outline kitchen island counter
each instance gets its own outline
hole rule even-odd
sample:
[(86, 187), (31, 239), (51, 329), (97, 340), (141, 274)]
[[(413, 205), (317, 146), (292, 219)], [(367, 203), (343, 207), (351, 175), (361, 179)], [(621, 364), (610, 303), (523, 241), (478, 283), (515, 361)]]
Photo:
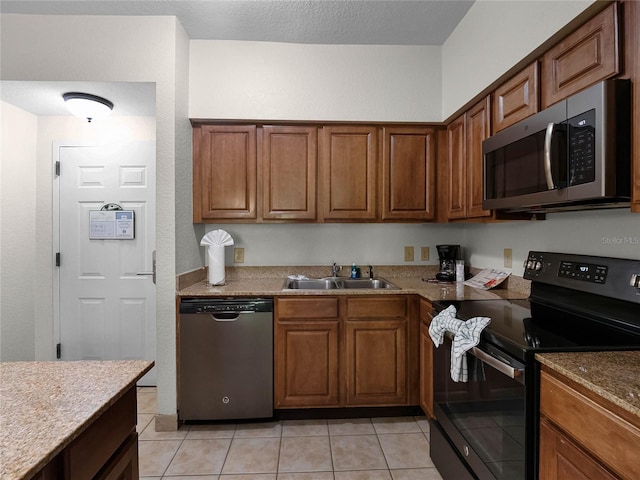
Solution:
[(588, 390), (618, 406), (627, 412), (638, 417), (640, 422), (640, 357), (640, 351), (609, 351), (603, 352), (542, 353), (536, 355), (536, 359), (543, 365), (572, 380)]
[(35, 362), (0, 362), (0, 478), (7, 480), (30, 479), (52, 461), (98, 420), (106, 412), (128, 393), (135, 396), (131, 391), (139, 379), (153, 367), (153, 361), (73, 361)]

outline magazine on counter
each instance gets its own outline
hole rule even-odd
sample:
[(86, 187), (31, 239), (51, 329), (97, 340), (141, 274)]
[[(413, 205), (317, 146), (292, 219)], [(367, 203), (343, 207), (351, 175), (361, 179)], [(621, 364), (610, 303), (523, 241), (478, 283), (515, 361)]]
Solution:
[(464, 282), (464, 284), (479, 289), (488, 290), (495, 287), (503, 282), (510, 274), (510, 272), (492, 269), (484, 269), (472, 278)]

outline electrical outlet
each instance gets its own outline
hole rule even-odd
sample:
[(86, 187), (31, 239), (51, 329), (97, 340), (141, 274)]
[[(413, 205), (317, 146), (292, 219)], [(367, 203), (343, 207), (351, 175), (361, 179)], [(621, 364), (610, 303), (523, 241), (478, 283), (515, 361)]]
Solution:
[(234, 248), (234, 263), (244, 263), (244, 248), (239, 247), (235, 247), (237, 248)]
[(428, 261), (430, 257), (429, 247), (421, 247), (420, 250), (420, 257), (421, 261)]
[(505, 248), (504, 251), (504, 267), (507, 268), (512, 268), (512, 249), (510, 248)]
[(412, 246), (405, 246), (404, 249), (404, 261), (406, 262), (410, 262), (414, 261), (414, 247)]

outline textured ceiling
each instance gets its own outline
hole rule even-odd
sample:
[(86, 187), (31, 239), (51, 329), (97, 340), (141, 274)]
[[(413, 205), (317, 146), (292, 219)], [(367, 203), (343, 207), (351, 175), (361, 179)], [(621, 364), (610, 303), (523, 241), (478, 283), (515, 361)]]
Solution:
[(256, 0), (14, 0), (1, 0), (0, 13), (85, 15), (176, 15), (191, 39), (239, 40), (318, 44), (430, 45), (442, 45), (472, 5), (474, 1), (449, 0)]

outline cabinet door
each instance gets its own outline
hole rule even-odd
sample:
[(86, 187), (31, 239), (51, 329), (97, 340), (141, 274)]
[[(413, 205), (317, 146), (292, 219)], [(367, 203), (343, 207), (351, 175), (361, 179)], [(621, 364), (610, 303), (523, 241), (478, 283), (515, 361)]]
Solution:
[(95, 480), (139, 480), (138, 448), (138, 437), (137, 433), (133, 433), (117, 453), (96, 477)]
[(193, 214), (195, 223), (224, 219), (231, 220), (257, 220), (256, 200), (257, 182), (256, 126), (250, 125), (229, 126), (209, 125), (200, 125), (193, 129)]
[(335, 406), (339, 406), (339, 378), (338, 374), (339, 356), (338, 344), (339, 338), (339, 321), (303, 320), (305, 321), (280, 321), (276, 323), (275, 334), (275, 349), (274, 372), (275, 408), (293, 408)]
[(287, 220), (316, 220), (317, 142), (317, 128), (306, 126), (263, 126), (262, 165), (262, 195), (263, 199), (262, 214), (263, 219)]
[(376, 128), (367, 126), (327, 126), (322, 128), (321, 139), (321, 208), (323, 219), (328, 220), (346, 221), (353, 220), (375, 220), (377, 213), (376, 209), (377, 199), (377, 142)]
[(347, 405), (403, 405), (407, 402), (406, 367), (407, 360), (406, 343), (407, 323), (405, 319), (389, 320), (346, 320), (346, 327)]
[(334, 297), (289, 297), (276, 299), (275, 305), (274, 360), (274, 388), (276, 408), (293, 408), (335, 406), (340, 405), (339, 384), (339, 351), (340, 326), (338, 298)]
[(345, 346), (346, 392), (348, 405), (406, 405), (408, 400), (408, 375), (407, 371), (408, 353), (407, 345), (408, 315), (407, 300), (406, 296), (375, 296), (365, 297), (355, 296), (346, 298)]
[(589, 455), (551, 425), (547, 419), (542, 418), (540, 422), (540, 433), (539, 437), (540, 445), (539, 470), (539, 478), (547, 480), (613, 480), (617, 478), (601, 466)]
[(430, 336), (428, 332), (432, 317), (432, 308), (430, 302), (421, 299), (420, 306), (420, 405), (423, 411), (428, 418), (434, 418), (433, 411), (433, 344)]
[(497, 88), (494, 93), (493, 112), (493, 131), (495, 133), (509, 126), (538, 112), (539, 108), (538, 83), (538, 62), (536, 61)]
[(483, 191), (483, 167), (482, 142), (490, 136), (490, 97), (486, 97), (486, 99), (480, 102), (469, 110), (466, 115), (466, 193), (467, 197), (466, 204), (466, 218), (485, 217), (490, 215), (491, 211), (482, 209)]
[(465, 218), (466, 214), (466, 145), (466, 134), (465, 130), (466, 122), (466, 115), (463, 114), (447, 126), (447, 148), (448, 152), (447, 159), (446, 177), (447, 195), (447, 218), (452, 219)]
[(435, 216), (434, 206), (435, 202), (435, 130), (428, 128), (417, 128), (385, 127), (383, 131), (382, 219), (387, 220), (432, 220)]
[(545, 53), (542, 60), (542, 108), (545, 108), (599, 81), (613, 76), (619, 72), (618, 22), (617, 3), (614, 2), (599, 14), (572, 33)]

